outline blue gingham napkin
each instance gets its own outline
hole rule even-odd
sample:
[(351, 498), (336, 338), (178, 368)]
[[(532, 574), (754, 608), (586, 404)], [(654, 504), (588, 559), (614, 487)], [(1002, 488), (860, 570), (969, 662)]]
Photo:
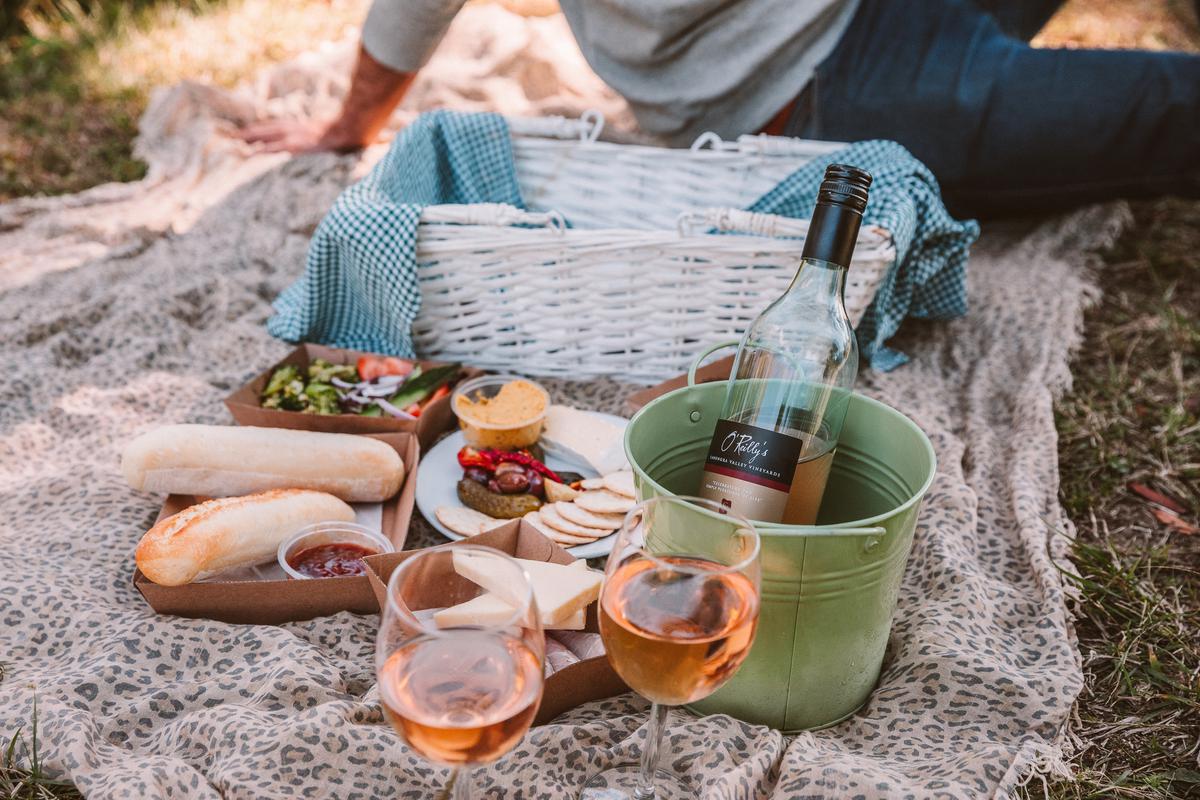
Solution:
[(525, 209), (516, 180), (509, 130), (505, 119), (497, 114), (433, 111), (422, 115), (396, 137), (385, 156), (362, 180), (343, 191), (316, 230), (308, 252), (305, 273), (273, 302), (275, 313), (267, 322), (268, 331), (277, 338), (414, 357), (410, 328), (422, 304), (416, 271), (416, 239), (421, 213), (427, 205), (446, 204), (504, 203)]
[[(416, 238), (422, 208), (435, 204), (505, 203), (525, 209), (517, 183), (508, 126), (501, 115), (437, 111), (422, 115), (396, 138), (384, 158), (361, 181), (342, 192), (314, 235), (303, 276), (276, 299), (267, 330), (284, 340), (319, 342), (340, 347), (414, 356), (410, 329), (422, 302), (416, 274)], [(905, 362), (905, 356), (884, 346), (907, 316), (935, 319), (956, 317), (966, 312), (965, 268), (969, 247), (978, 236), (978, 224), (951, 219), (942, 203), (936, 181), (926, 167), (895, 142), (871, 141), (856, 144), (805, 165), (753, 204), (749, 210), (807, 219), (812, 213), (816, 191), (827, 164), (845, 162), (869, 170), (874, 178), (864, 221), (885, 227), (894, 237), (898, 257), (857, 330), (862, 352), (875, 368), (887, 371)]]

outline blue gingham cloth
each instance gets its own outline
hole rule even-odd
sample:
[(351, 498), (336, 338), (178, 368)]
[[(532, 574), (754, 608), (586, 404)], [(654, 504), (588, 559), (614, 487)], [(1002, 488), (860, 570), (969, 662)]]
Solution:
[(363, 179), (345, 190), (319, 225), (310, 244), (304, 275), (274, 301), (275, 314), (267, 321), (268, 332), (284, 340), (316, 342), (339, 347), (414, 357), (411, 328), (421, 305), (416, 266), (416, 241), (421, 212), (427, 205), (504, 203), (525, 209), (518, 187), (508, 126), (503, 117), (495, 114), (436, 111), (421, 115), (396, 138), (384, 157)]
[[(383, 159), (361, 181), (342, 192), (314, 235), (303, 276), (276, 299), (267, 330), (284, 340), (319, 342), (347, 348), (414, 356), (410, 329), (422, 302), (416, 274), (416, 238), (422, 208), (435, 204), (505, 203), (525, 209), (517, 184), (508, 127), (500, 115), (436, 111), (422, 115), (398, 136)], [(894, 142), (862, 142), (802, 167), (757, 201), (750, 210), (802, 218), (811, 217), (817, 188), (827, 164), (845, 162), (870, 170), (874, 177), (865, 220), (890, 230), (895, 240), (897, 259), (857, 331), (864, 355), (877, 369), (890, 370), (907, 359), (884, 345), (907, 316), (942, 319), (962, 315), (966, 310), (965, 266), (969, 247), (979, 233), (977, 224), (952, 220), (942, 204), (936, 182), (927, 168)]]

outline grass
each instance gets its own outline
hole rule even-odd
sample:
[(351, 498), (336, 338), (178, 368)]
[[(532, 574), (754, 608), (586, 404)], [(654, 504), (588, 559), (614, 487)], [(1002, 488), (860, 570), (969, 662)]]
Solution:
[[(1074, 389), (1057, 406), (1062, 503), (1078, 529), (1071, 555), (1078, 572), (1067, 577), (1079, 591), (1076, 626), (1087, 679), (1075, 711), (1076, 775), (1050, 785), (1053, 798), (1200, 798), (1200, 534), (1183, 532), (1200, 517), (1200, 263), (1200, 203), (1166, 200), (1134, 205), (1135, 223), (1106, 257), (1103, 301), (1087, 314), (1084, 344), (1073, 363)], [(1161, 502), (1183, 509), (1180, 528), (1163, 523), (1155, 514), (1174, 519), (1163, 508), (1130, 490), (1131, 486), (1146, 487), (1166, 495)]]
[(81, 0), (43, 0), (30, 3), (22, 16), (25, 30), (0, 39), (0, 201), (26, 195), (70, 193), (105, 182), (134, 180), (144, 176), (145, 166), (132, 152), (137, 122), (154, 88), (187, 79), (230, 87), (267, 65), (292, 57), (318, 43), (347, 34), (364, 16), (368, 0), (215, 0), (96, 2), (80, 6)]
[(23, 731), (19, 730), (11, 737), (0, 758), (0, 796), (9, 800), (76, 800), (84, 796), (69, 783), (50, 778), (44, 771), (39, 750), (37, 705), (36, 700), (31, 724), (29, 742), (26, 741)]
[[(1071, 549), (1076, 572), (1065, 576), (1077, 589), (1077, 630), (1087, 681), (1074, 713), (1075, 775), (1047, 787), (1054, 800), (1200, 797), (1200, 536), (1162, 522), (1171, 514), (1128, 489), (1131, 484), (1158, 492), (1181, 509), (1180, 524), (1198, 523), (1200, 505), (1200, 203), (1165, 200), (1135, 205), (1135, 223), (1106, 257), (1103, 301), (1087, 314), (1084, 344), (1073, 362), (1074, 390), (1057, 405), (1062, 502), (1077, 530)], [(132, 138), (151, 89), (186, 77), (229, 87), (259, 69), (336, 36), (361, 19), (367, 0), (190, 0), (180, 3), (97, 0), (33, 0), (34, 7), (69, 10), (70, 14), (30, 14), (26, 31), (0, 41), (0, 198), (71, 192), (105, 181), (137, 179), (145, 168), (132, 156)], [(1039, 44), (1200, 50), (1200, 37), (1190, 0), (1071, 0), (1039, 37)], [(28, 743), (18, 730), (0, 761), (0, 796), (27, 798), (79, 798), (75, 789), (46, 779), (40, 762), (35, 715)], [(1041, 796), (1037, 782), (1025, 794)]]

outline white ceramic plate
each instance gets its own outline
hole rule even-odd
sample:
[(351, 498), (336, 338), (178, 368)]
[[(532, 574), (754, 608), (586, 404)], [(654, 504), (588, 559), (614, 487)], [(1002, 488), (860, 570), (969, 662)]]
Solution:
[[(457, 454), (466, 443), (460, 431), (444, 438), (421, 457), (418, 469), (416, 492), (416, 504), (423, 517), (436, 529), (452, 541), (465, 538), (449, 530), (436, 519), (435, 509), (441, 506), (463, 506), (456, 493), (456, 485), (463, 475), (457, 460)], [(567, 548), (568, 552), (577, 558), (587, 559), (606, 556), (611, 553), (615, 533), (590, 543)], [(553, 456), (547, 456), (546, 465), (551, 469), (577, 472), (587, 477), (597, 477), (595, 471)], [(595, 412), (597, 416), (624, 427), (628, 423), (624, 418)]]

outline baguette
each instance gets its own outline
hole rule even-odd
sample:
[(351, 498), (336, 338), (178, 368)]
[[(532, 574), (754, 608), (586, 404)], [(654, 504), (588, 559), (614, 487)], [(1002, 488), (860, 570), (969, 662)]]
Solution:
[(299, 488), (328, 492), (348, 502), (381, 502), (398, 492), (406, 471), (399, 454), (385, 443), (362, 436), (270, 428), (194, 425), (168, 425), (138, 436), (124, 450), (121, 467), (131, 487), (138, 490), (171, 494), (187, 494), (214, 497), (238, 496), (272, 489)]
[(144, 535), (136, 549), (135, 558), (138, 567), (149, 580), (164, 586), (177, 586), (191, 582), (201, 576), (240, 566), (248, 566), (268, 560), (275, 555), (281, 542), (304, 526), (325, 521), (352, 522), (356, 515), (350, 506), (330, 494), (307, 490), (285, 489), (238, 497), (215, 499), (192, 506), (159, 522)]

